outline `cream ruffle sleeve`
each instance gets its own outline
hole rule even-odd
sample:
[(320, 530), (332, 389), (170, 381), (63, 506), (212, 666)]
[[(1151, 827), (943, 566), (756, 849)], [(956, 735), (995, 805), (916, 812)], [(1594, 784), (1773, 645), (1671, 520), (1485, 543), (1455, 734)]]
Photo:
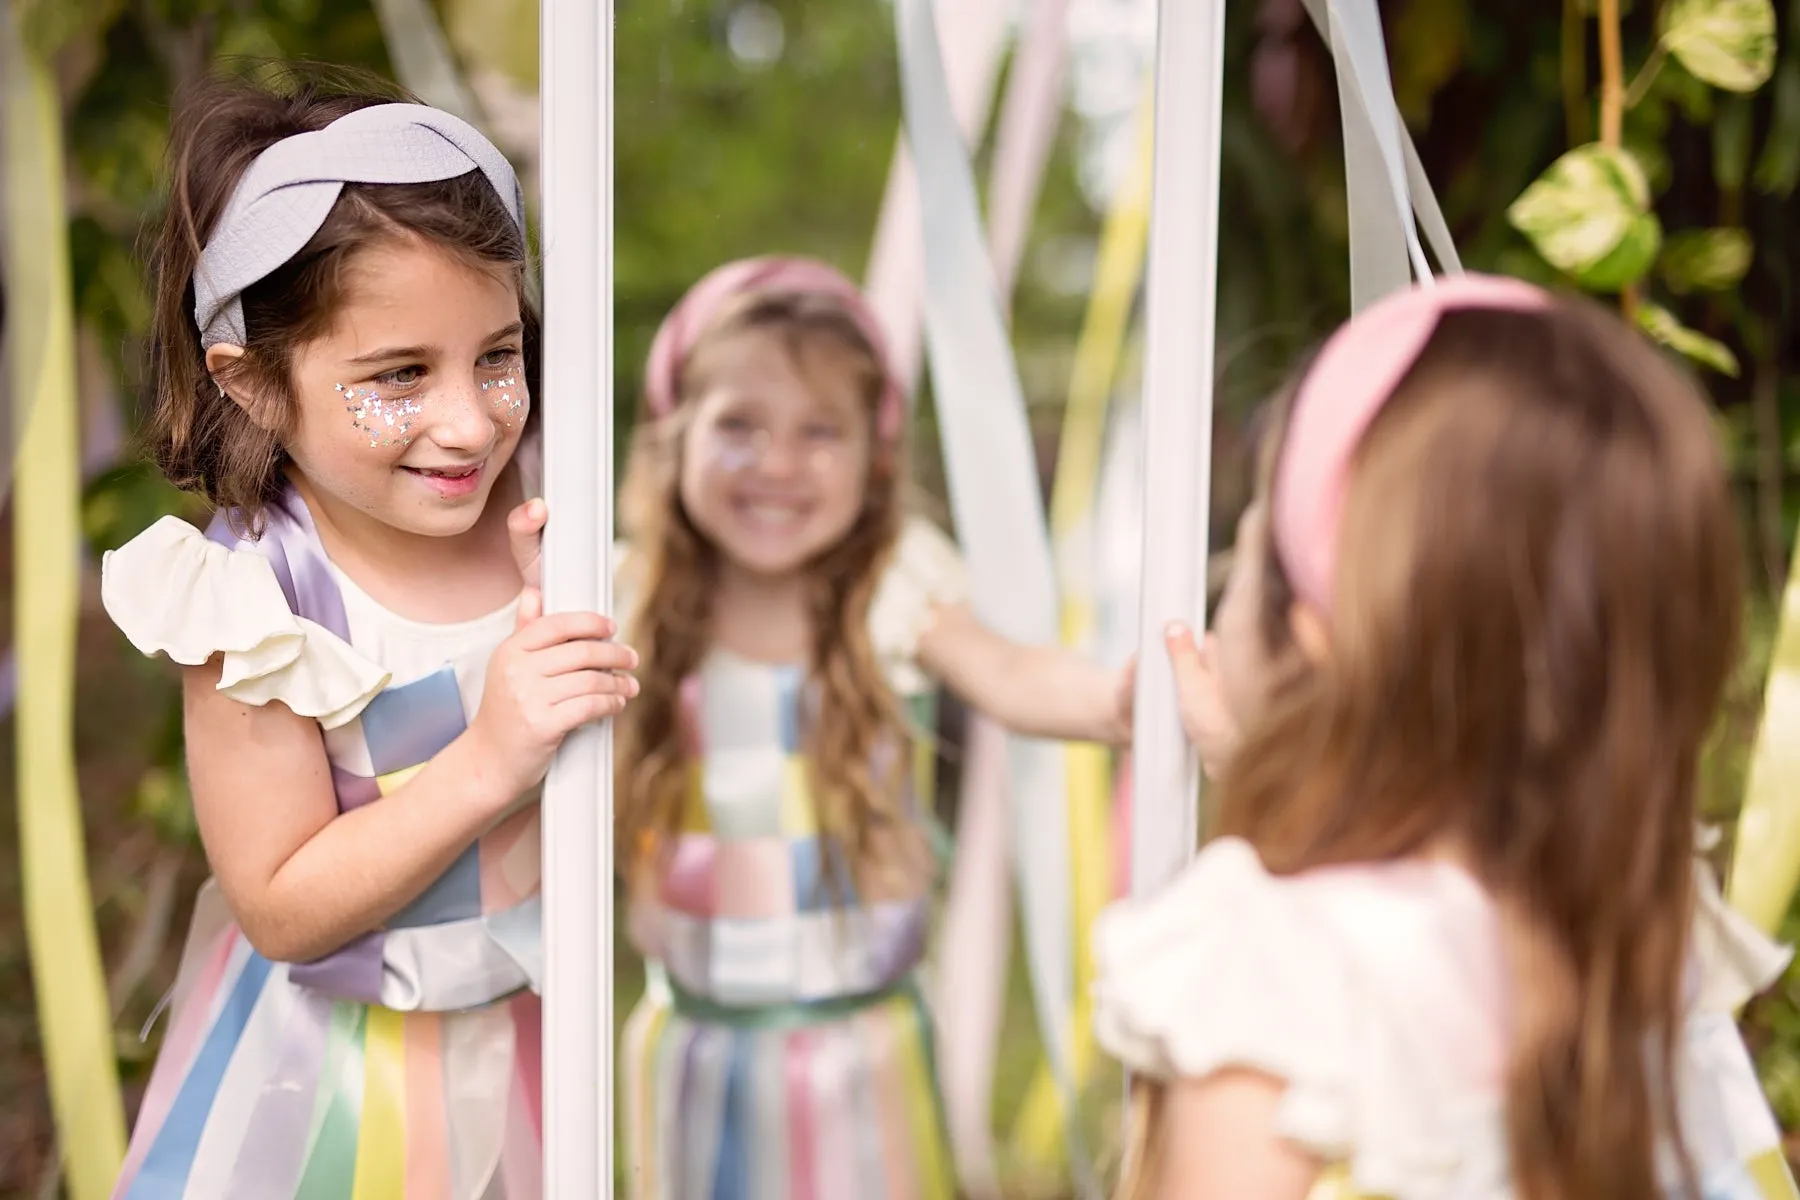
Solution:
[(208, 539), (200, 530), (174, 517), (164, 517), (122, 548), (105, 554), (102, 564), (102, 601), (110, 617), (134, 647), (147, 656), (165, 655), (181, 665), (197, 666), (217, 655), (223, 660), (218, 690), (246, 704), (260, 706), (276, 701), (332, 730), (353, 720), (388, 683), (390, 675), (326, 629), (291, 613), (270, 562), (253, 551), (233, 550)]
[(870, 608), (870, 628), (874, 650), (894, 689), (903, 695), (915, 695), (933, 686), (916, 664), (919, 643), (940, 607), (968, 602), (969, 592), (966, 570), (959, 551), (951, 539), (925, 518), (909, 517), (899, 539), (894, 558), (877, 589)]

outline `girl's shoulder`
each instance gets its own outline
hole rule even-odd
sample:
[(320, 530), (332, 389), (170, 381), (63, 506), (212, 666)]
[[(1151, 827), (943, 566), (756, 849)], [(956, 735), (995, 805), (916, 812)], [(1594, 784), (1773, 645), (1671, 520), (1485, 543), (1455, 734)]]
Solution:
[[(1118, 903), (1102, 915), (1094, 931), (1096, 1032), (1102, 1043), (1130, 1069), (1158, 1078), (1201, 1078), (1233, 1066), (1261, 1071), (1287, 1084), (1278, 1118), (1279, 1132), (1327, 1160), (1357, 1159), (1366, 1170), (1401, 1170), (1408, 1145), (1450, 1135), (1460, 1114), (1487, 1112), (1502, 1094), (1507, 1061), (1505, 964), (1497, 905), (1472, 877), (1447, 862), (1406, 861), (1324, 868), (1289, 876), (1271, 875), (1248, 842), (1227, 838), (1212, 842), (1168, 885), (1150, 897)], [(1693, 1008), (1701, 1013), (1729, 1013), (1778, 978), (1789, 957), (1725, 905), (1708, 870), (1700, 869), (1695, 902)]]
[(349, 722), (386, 686), (390, 675), (332, 632), (292, 612), (270, 559), (254, 550), (228, 548), (177, 517), (164, 517), (126, 544), (103, 555), (101, 595), (106, 612), (132, 645), (147, 656), (165, 655), (183, 666), (199, 666), (219, 655), (221, 662), (220, 692), (257, 707), (275, 700), (331, 729)]
[(873, 648), (897, 691), (908, 695), (934, 686), (915, 664), (919, 642), (938, 608), (968, 602), (969, 590), (965, 566), (956, 544), (930, 520), (916, 515), (907, 518), (888, 566), (878, 586), (870, 607), (870, 631)]
[(1210, 842), (1181, 873), (1153, 895), (1117, 902), (1103, 913), (1093, 929), (1095, 1026), (1101, 1044), (1132, 1071), (1166, 1080), (1204, 1077), (1229, 1068), (1257, 1070), (1287, 1083), (1280, 1119), (1283, 1133), (1313, 1147), (1344, 1141), (1360, 1005), (1346, 991), (1350, 970), (1344, 947), (1311, 914), (1318, 899), (1295, 881), (1269, 875), (1251, 846), (1235, 838)]

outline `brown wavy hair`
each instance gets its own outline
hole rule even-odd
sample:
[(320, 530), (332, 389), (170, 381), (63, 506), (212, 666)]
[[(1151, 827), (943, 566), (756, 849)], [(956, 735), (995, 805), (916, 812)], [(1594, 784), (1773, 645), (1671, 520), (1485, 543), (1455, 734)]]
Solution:
[[(209, 373), (194, 316), (193, 274), (203, 249), (241, 177), (264, 150), (289, 136), (315, 131), (362, 107), (417, 100), (375, 78), (337, 68), (289, 65), (264, 68), (250, 77), (208, 77), (178, 96), (168, 155), (169, 202), (148, 248), (155, 296), (151, 361), (154, 406), (146, 433), (147, 451), (176, 487), (202, 495), (216, 508), (235, 510), (254, 531), (264, 507), (279, 496), (284, 485), (282, 444), (295, 416), (290, 366), (296, 349), (328, 331), (357, 253), (377, 242), (412, 237), (448, 251), (475, 267), (509, 273), (519, 286), (527, 385), (537, 397), (539, 319), (524, 287), (527, 246), (523, 235), (485, 177), (478, 172), (439, 182), (384, 185), (346, 184), (323, 225), (293, 259), (242, 292), (247, 338), (243, 356), (216, 375)], [(257, 399), (253, 414), (219, 390), (225, 383)]]
[[(796, 292), (758, 292), (741, 297), (698, 336), (680, 365), (675, 411), (639, 425), (621, 491), (621, 522), (633, 548), (629, 583), (635, 599), (623, 625), (641, 657), (640, 693), (617, 723), (620, 742), (616, 765), (619, 833), (628, 879), (644, 884), (679, 829), (691, 769), (683, 738), (682, 685), (701, 665), (713, 641), (711, 600), (720, 574), (719, 552), (696, 527), (682, 502), (679, 488), (682, 447), (692, 414), (690, 401), (709, 386), (709, 350), (728, 338), (749, 333), (778, 338), (803, 370), (818, 361), (805, 352), (816, 345), (847, 351), (855, 388), (872, 420), (886, 380), (882, 360), (841, 305), (828, 296)], [(851, 877), (866, 892), (913, 888), (929, 859), (927, 844), (904, 806), (903, 781), (911, 735), (873, 649), (869, 628), (870, 604), (898, 540), (903, 518), (901, 450), (875, 443), (860, 511), (847, 534), (809, 566), (810, 684), (803, 732), (819, 826), (823, 877), (837, 890)]]
[[(1263, 554), (1269, 606), (1263, 628), (1279, 664), (1276, 685), (1217, 784), (1213, 833), (1248, 839), (1272, 873), (1398, 859), (1450, 845), (1493, 896), (1502, 918), (1511, 987), (1511, 1049), (1505, 1116), (1515, 1186), (1523, 1200), (1637, 1200), (1661, 1193), (1654, 1149), (1661, 1137), (1680, 1138), (1671, 1080), (1682, 1019), (1695, 889), (1693, 871), (1698, 760), (1735, 655), (1740, 613), (1740, 551), (1731, 500), (1703, 400), (1678, 369), (1612, 315), (1583, 300), (1558, 300), (1548, 312), (1450, 312), (1355, 452), (1348, 484), (1326, 662), (1307, 662), (1288, 641), (1290, 591), (1275, 552)], [(1160, 1155), (1160, 1095), (1140, 1093), (1127, 1195), (1149, 1196)]]

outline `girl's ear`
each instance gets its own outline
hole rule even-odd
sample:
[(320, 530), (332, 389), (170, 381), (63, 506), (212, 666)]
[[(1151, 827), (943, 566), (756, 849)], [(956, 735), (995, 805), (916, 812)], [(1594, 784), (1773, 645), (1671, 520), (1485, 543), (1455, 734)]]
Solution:
[(1308, 603), (1296, 599), (1289, 608), (1289, 623), (1295, 643), (1309, 662), (1316, 664), (1322, 663), (1330, 659), (1331, 647), (1327, 621), (1324, 616)]
[(208, 348), (205, 353), (206, 367), (221, 395), (230, 399), (258, 426), (273, 433), (278, 432), (269, 421), (270, 412), (267, 404), (259, 402), (257, 395), (241, 386), (219, 381), (221, 372), (226, 373), (243, 358), (245, 352), (242, 346), (221, 343)]

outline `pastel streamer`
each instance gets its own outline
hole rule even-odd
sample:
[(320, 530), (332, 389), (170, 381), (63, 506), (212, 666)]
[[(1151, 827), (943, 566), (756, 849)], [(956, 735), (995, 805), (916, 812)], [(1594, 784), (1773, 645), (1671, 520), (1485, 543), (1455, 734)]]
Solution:
[[(1063, 645), (1092, 652), (1097, 616), (1097, 494), (1109, 406), (1126, 333), (1142, 277), (1148, 224), (1153, 147), (1151, 99), (1148, 88), (1140, 112), (1139, 153), (1131, 175), (1115, 196), (1102, 227), (1094, 282), (1084, 323), (1076, 348), (1050, 506), (1050, 524), (1060, 570)], [(1078, 1095), (1095, 1063), (1089, 991), (1094, 971), (1088, 934), (1102, 907), (1113, 898), (1109, 816), (1114, 757), (1102, 746), (1076, 743), (1063, 748), (1070, 789), (1070, 844), (1073, 866), (1075, 992), (1073, 1066)], [(1041, 1067), (1031, 1084), (1015, 1125), (1014, 1144), (1029, 1161), (1042, 1161), (1054, 1152), (1060, 1121), (1053, 1079)]]
[[(915, 161), (902, 128), (888, 176), (866, 279), (866, 292), (888, 334), (889, 361), (906, 394), (913, 393), (921, 352), (921, 308), (924, 294), (923, 241)], [(942, 46), (956, 131), (964, 146), (974, 141), (987, 122), (1006, 33), (1008, 5), (998, 0), (935, 0), (951, 34)]]
[(18, 462), (13, 512), (16, 577), (14, 636), (19, 685), (16, 717), (18, 822), (24, 917), (51, 1103), (71, 1200), (97, 1200), (107, 1194), (124, 1155), (125, 1133), (108, 1001), (93, 914), (73, 745), (76, 626), (79, 609), (80, 475), (73, 307), (69, 269), (60, 106), (48, 62), (28, 46), (16, 24), (16, 4), (0, 12), (0, 143), (5, 150), (4, 249), (9, 326), (10, 388)]
[[(922, 224), (925, 233), (926, 335), (953, 507), (969, 565), (974, 609), (984, 622), (1018, 643), (1042, 645), (1056, 638), (1056, 587), (1047, 534), (1035, 495), (1036, 474), (1022, 391), (1008, 344), (996, 282), (983, 240), (973, 175), (955, 126), (929, 0), (899, 0), (895, 7), (908, 140), (918, 169)], [(1061, 758), (1053, 746), (1016, 737), (1010, 741), (1015, 834), (1033, 989), (1044, 1041), (1059, 1082), (1068, 1091), (1072, 972), (1069, 939), (1067, 820), (1046, 804), (1066, 801)], [(1082, 1194), (1096, 1193), (1070, 1095), (1069, 1158)]]
[[(939, 940), (937, 1017), (946, 1110), (962, 1188), (975, 1196), (999, 1195), (994, 1163), (991, 1095), (1011, 943), (1010, 885), (1007, 870), (1005, 731), (980, 714), (970, 715), (961, 775), (956, 853)], [(1062, 111), (1069, 0), (1040, 0), (1012, 60), (995, 134), (989, 188), (989, 246), (1002, 304), (1008, 305)]]
[(1726, 899), (1767, 933), (1774, 934), (1784, 920), (1800, 879), (1800, 541), (1798, 537), (1778, 618), (1761, 725), (1753, 751), (1745, 798), (1739, 819)]

